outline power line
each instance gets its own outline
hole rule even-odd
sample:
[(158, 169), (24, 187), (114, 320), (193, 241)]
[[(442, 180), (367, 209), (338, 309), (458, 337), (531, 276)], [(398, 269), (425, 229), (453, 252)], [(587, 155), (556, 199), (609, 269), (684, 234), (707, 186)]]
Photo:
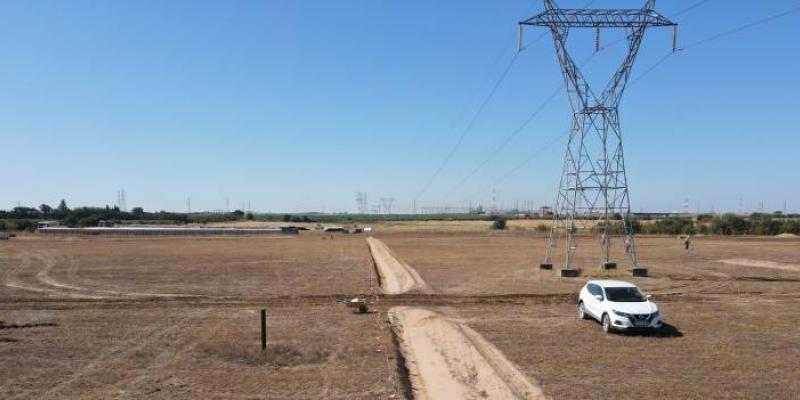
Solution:
[[(500, 153), (504, 148), (530, 124), (556, 97), (566, 85), (561, 84), (533, 111), (523, 123), (508, 136), (504, 140), (488, 157), (475, 168), (448, 192), (443, 199), (444, 201), (460, 189), (463, 185)], [(579, 66), (584, 67), (592, 60), (597, 53), (595, 51)]]
[[(796, 7), (786, 11), (763, 18), (725, 31), (691, 43), (678, 50), (682, 52), (687, 50), (719, 39), (772, 21), (795, 13), (800, 12), (800, 7)], [(645, 71), (634, 78), (629, 86), (632, 86), (650, 73), (659, 66), (665, 62), (676, 53), (670, 52), (661, 57), (658, 61), (646, 69)]]
[(656, 68), (665, 62), (675, 54), (673, 52), (669, 52), (660, 58), (657, 62), (650, 66), (642, 73), (638, 75), (633, 79), (631, 81), (627, 88), (629, 88), (633, 86), (646, 76)]
[[(434, 173), (415, 197), (415, 201), (419, 199), (430, 187), (449, 162), (452, 157), (461, 145), (467, 134), (473, 127), (475, 123), (484, 110), (486, 106), (493, 97), (495, 93), (504, 80), (519, 57), (520, 51), (526, 49), (546, 36), (548, 32), (544, 32), (525, 45), (516, 52), (514, 56), (501, 75), (467, 126), (461, 134), (458, 140)], [(587, 8), (597, 0), (589, 0), (582, 8)]]
[(786, 11), (766, 17), (761, 19), (720, 33), (692, 43), (684, 47), (683, 50), (695, 47), (718, 39), (754, 27), (797, 12), (800, 11), (800, 7), (796, 7)]
[(545, 101), (538, 106), (533, 113), (529, 115), (527, 119), (517, 128), (485, 159), (448, 192), (442, 200), (446, 200), (478, 172), (484, 167), (512, 141), (518, 134), (522, 132), (533, 119), (561, 92), (563, 85), (561, 85), (547, 97)]
[(473, 127), (484, 110), (500, 86), (519, 57), (519, 52), (516, 52), (511, 60), (504, 70), (500, 77), (495, 83), (491, 90), (466, 127), (462, 132), (457, 141), (434, 173), (415, 197), (417, 201), (429, 188), (448, 163), (452, 157), (461, 145), (469, 132)]
[(544, 146), (538, 149), (516, 166), (494, 181), (469, 197), (469, 199), (473, 199), (490, 188), (504, 181), (527, 165), (529, 163), (561, 141), (568, 136), (568, 132), (567, 134), (554, 137), (552, 141), (549, 142)]
[(712, 0), (701, 0), (677, 12), (670, 15), (669, 18), (673, 18), (683, 14), (692, 10)]

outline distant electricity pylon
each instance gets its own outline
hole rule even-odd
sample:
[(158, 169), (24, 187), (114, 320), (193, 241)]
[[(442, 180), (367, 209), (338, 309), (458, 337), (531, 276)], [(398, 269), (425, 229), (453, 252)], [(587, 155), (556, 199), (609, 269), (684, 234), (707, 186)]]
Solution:
[(392, 205), (395, 200), (395, 198), (391, 197), (381, 197), (380, 200), (385, 214), (391, 214), (391, 209)]
[(367, 214), (368, 212), (368, 204), (367, 193), (365, 192), (357, 192), (356, 196), (356, 200), (358, 207), (358, 213), (361, 214)]
[(121, 189), (117, 191), (117, 207), (118, 207), (120, 211), (127, 211), (126, 202), (126, 194), (124, 188), (121, 188)]
[[(542, 268), (549, 269), (553, 250), (559, 237), (563, 235), (565, 242), (565, 258), (561, 276), (577, 276), (573, 265), (577, 244), (575, 235), (578, 222), (595, 220), (602, 235), (600, 241), (604, 254), (603, 268), (615, 268), (616, 264), (609, 261), (612, 224), (621, 222), (621, 233), (625, 234), (626, 248), (631, 260), (634, 275), (646, 274), (646, 270), (638, 268), (633, 233), (618, 107), (646, 29), (652, 27), (678, 25), (653, 10), (656, 0), (648, 0), (641, 9), (562, 9), (557, 7), (553, 0), (544, 0), (545, 11), (519, 23), (520, 49), (524, 46), (524, 26), (547, 27), (551, 32), (562, 71), (573, 115), (554, 214), (554, 219)], [(604, 28), (621, 28), (626, 30), (628, 48), (627, 54), (610, 81), (601, 93), (594, 91), (567, 50), (567, 39), (571, 29), (588, 28), (596, 30), (596, 51), (600, 50), (600, 31)], [(673, 33), (673, 52), (676, 48), (676, 37)]]

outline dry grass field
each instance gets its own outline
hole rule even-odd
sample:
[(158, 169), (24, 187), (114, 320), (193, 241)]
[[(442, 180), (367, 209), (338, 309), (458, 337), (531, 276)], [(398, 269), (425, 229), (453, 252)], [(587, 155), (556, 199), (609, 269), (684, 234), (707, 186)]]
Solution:
[[(613, 253), (621, 269), (603, 273), (589, 260), (600, 253), (590, 242), (580, 249), (588, 256), (577, 261), (585, 276), (570, 281), (536, 268), (547, 239), (530, 231), (440, 228), (402, 224), (376, 227), (374, 235), (420, 274), (429, 292), (382, 297), (374, 308), (381, 313), (355, 315), (341, 303), (347, 296), (369, 292), (373, 266), (364, 236), (323, 235), (313, 232), (277, 237), (17, 237), (0, 245), (0, 399), (130, 399), (134, 398), (287, 399), (386, 399), (394, 393), (401, 399), (412, 393), (385, 315), (390, 306), (405, 305), (427, 308), (462, 321), (496, 346), (553, 399), (606, 398), (797, 398), (800, 388), (800, 239), (754, 238), (696, 238), (687, 253), (678, 238), (654, 237), (639, 240), (640, 264), (650, 269), (652, 277), (630, 279), (654, 295), (669, 326), (659, 335), (603, 335), (598, 324), (576, 318), (575, 293), (589, 277), (627, 277), (621, 248)], [(259, 349), (258, 309), (268, 309), (269, 348), (263, 353)]]

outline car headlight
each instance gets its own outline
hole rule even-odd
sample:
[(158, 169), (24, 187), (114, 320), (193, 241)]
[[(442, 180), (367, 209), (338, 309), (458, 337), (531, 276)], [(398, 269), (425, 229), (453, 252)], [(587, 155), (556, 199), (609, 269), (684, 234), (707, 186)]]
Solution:
[(612, 312), (617, 315), (630, 319), (632, 319), (632, 315), (627, 313), (615, 310), (612, 309)]
[(652, 319), (660, 318), (661, 316), (659, 311), (654, 312), (651, 316), (651, 320)]

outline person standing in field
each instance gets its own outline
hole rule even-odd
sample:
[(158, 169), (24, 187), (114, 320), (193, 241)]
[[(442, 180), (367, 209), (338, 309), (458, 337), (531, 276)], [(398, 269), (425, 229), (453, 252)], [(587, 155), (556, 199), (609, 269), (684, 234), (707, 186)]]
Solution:
[(630, 254), (632, 245), (632, 239), (630, 235), (629, 235), (625, 237), (624, 242), (625, 249), (626, 253)]
[(687, 252), (690, 248), (691, 238), (691, 234), (688, 234), (684, 240), (685, 250), (687, 250)]

